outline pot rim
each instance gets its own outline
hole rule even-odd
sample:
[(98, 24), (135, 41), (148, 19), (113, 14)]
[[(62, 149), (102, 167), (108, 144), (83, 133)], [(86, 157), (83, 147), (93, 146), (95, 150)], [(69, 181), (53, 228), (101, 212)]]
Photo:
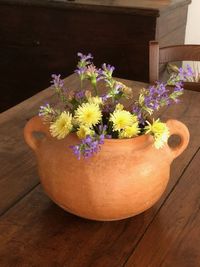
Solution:
[[(144, 134), (130, 138), (118, 139), (120, 138), (105, 138), (104, 140), (104, 144), (102, 145), (110, 146), (117, 145), (128, 146), (132, 145), (138, 147), (145, 147), (153, 144), (154, 143), (154, 139), (152, 135), (148, 134)], [(82, 139), (79, 139), (75, 132), (71, 132), (70, 134), (63, 139), (61, 140), (66, 140), (68, 136), (72, 135), (75, 139), (80, 141)], [(57, 141), (61, 141), (51, 136), (48, 129), (49, 136), (50, 136), (52, 140)], [(35, 116), (35, 117), (39, 117), (41, 119), (39, 116)]]
[(125, 143), (132, 142), (130, 143), (135, 142), (145, 142), (152, 143), (153, 139), (152, 135), (148, 134), (145, 134), (137, 136), (130, 138), (121, 138), (123, 139), (117, 138), (106, 138), (103, 140), (107, 143)]
[(153, 136), (149, 134), (144, 134), (142, 135), (130, 138), (122, 139), (104, 139), (104, 144), (102, 145), (107, 146), (119, 145), (122, 146), (134, 146), (135, 148), (138, 147), (146, 147), (152, 145), (153, 145), (154, 141)]
[[(116, 146), (114, 145), (127, 146), (144, 147), (151, 145), (153, 145), (154, 141), (154, 139), (152, 135), (148, 134), (144, 134), (142, 135), (130, 138), (119, 139), (115, 138), (110, 138), (112, 139), (106, 138), (105, 137), (104, 142), (103, 146)], [(71, 135), (76, 138), (76, 139), (80, 141), (80, 140), (76, 134), (77, 133), (70, 133), (70, 135)]]

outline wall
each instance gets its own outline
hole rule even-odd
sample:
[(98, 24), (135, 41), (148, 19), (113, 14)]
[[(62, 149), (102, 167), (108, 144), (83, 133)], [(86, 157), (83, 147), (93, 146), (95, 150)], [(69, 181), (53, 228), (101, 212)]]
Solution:
[[(192, 2), (189, 6), (188, 11), (187, 22), (186, 27), (185, 44), (200, 44), (200, 32), (199, 28), (200, 24), (200, 0), (192, 0)], [(200, 62), (184, 62), (183, 65), (183, 67), (185, 67), (187, 63), (188, 64), (194, 69), (195, 73), (200, 73)]]
[(199, 28), (200, 24), (200, 0), (192, 0), (192, 2), (189, 6), (188, 13), (186, 29), (185, 43), (188, 44), (200, 44), (200, 32)]

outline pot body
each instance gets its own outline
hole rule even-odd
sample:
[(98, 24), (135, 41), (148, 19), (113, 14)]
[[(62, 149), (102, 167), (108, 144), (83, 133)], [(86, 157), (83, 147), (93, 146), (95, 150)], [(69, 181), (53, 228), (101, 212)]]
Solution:
[[(161, 149), (156, 149), (153, 144), (153, 139), (150, 135), (145, 135), (130, 139), (110, 139), (105, 141), (101, 148), (100, 152), (88, 159), (81, 158), (79, 161), (69, 146), (79, 143), (79, 141), (75, 134), (71, 134), (62, 140), (58, 140), (50, 136), (47, 126), (43, 125), (40, 117), (33, 117), (27, 124), (25, 128), (25, 139), (35, 152), (37, 159), (40, 178), (43, 186), (46, 192), (52, 200), (65, 210), (82, 217), (97, 220), (117, 220), (133, 216), (142, 212), (149, 208), (160, 198), (166, 187), (169, 179), (170, 167), (172, 160), (180, 154), (187, 146), (189, 139), (189, 134), (187, 128), (182, 123), (172, 120), (167, 122), (172, 134), (179, 134), (181, 138), (181, 142), (178, 147), (172, 149), (167, 144)], [(36, 131), (44, 133), (46, 137), (38, 139), (32, 135)], [(180, 125), (182, 130), (180, 134)]]

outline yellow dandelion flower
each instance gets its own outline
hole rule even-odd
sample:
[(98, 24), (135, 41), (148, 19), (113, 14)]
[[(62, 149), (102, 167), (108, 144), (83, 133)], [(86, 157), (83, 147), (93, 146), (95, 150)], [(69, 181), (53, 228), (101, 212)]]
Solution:
[(131, 126), (126, 127), (125, 129), (120, 132), (119, 137), (120, 138), (131, 138), (138, 135), (140, 133), (140, 129), (137, 121), (136, 123), (135, 123)]
[(101, 105), (103, 102), (101, 98), (97, 96), (93, 97), (88, 97), (88, 102), (91, 104)]
[(77, 135), (80, 139), (84, 139), (87, 135), (91, 135), (90, 136), (94, 135), (94, 131), (87, 127), (83, 125), (82, 125), (78, 128)]
[(164, 145), (165, 144), (167, 143), (169, 136), (169, 132), (166, 131), (165, 133), (164, 131), (162, 135), (155, 135), (154, 138), (155, 141), (154, 144), (157, 149), (162, 148)]
[(88, 127), (90, 127), (99, 123), (101, 119), (102, 115), (101, 111), (98, 105), (91, 103), (93, 104), (88, 103), (84, 103), (80, 106), (79, 106), (75, 113), (75, 118), (79, 124), (84, 125)]
[(50, 125), (50, 132), (53, 137), (57, 137), (57, 139), (62, 139), (66, 137), (70, 132), (71, 131), (73, 126), (72, 123), (72, 115), (68, 112), (65, 111), (61, 113), (61, 114), (57, 119), (57, 120)]
[(124, 106), (122, 104), (118, 103), (115, 108), (115, 110), (123, 110), (124, 108)]
[(169, 130), (166, 124), (159, 121), (161, 120), (157, 119), (155, 122), (154, 119), (152, 124), (150, 124), (147, 120), (148, 125), (146, 126), (145, 127), (145, 132), (146, 134), (149, 133), (153, 135), (154, 139), (154, 144), (157, 149), (162, 148), (165, 143), (167, 143), (169, 136), (170, 135)]
[(124, 110), (115, 110), (111, 116), (110, 115), (110, 120), (113, 124), (113, 130), (115, 131), (119, 131), (126, 128), (126, 127), (131, 126), (135, 121), (136, 123), (137, 117), (133, 115), (128, 111)]

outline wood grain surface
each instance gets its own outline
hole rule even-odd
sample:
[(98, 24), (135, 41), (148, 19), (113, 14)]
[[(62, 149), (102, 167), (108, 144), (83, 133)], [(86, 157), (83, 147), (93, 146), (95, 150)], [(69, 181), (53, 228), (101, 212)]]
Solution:
[(129, 267), (136, 266), (194, 266), (198, 266), (200, 262), (200, 255), (199, 251), (200, 243), (200, 239), (198, 235), (200, 232), (200, 214), (199, 210), (200, 204), (200, 180), (199, 164), (200, 158), (200, 150), (198, 150), (188, 167), (183, 174), (179, 183), (175, 188), (168, 199), (167, 199), (149, 227), (139, 244), (125, 266)]
[[(164, 194), (154, 207), (139, 215), (128, 219), (114, 222), (99, 222), (82, 219), (64, 211), (51, 201), (44, 193), (39, 183), (35, 159), (32, 153), (23, 141), (23, 128), (27, 120), (37, 112), (39, 106), (45, 102), (56, 103), (53, 91), (49, 88), (0, 115), (0, 160), (1, 164), (0, 177), (0, 266), (39, 267), (123, 267), (127, 266), (152, 267), (164, 266), (169, 267), (197, 267), (200, 261), (200, 253), (198, 248), (200, 244), (199, 209), (200, 181), (199, 164), (200, 154), (199, 150), (200, 144), (200, 117), (199, 112), (200, 92), (186, 91), (180, 103), (162, 111), (161, 116), (164, 121), (170, 118), (178, 119), (188, 126), (191, 136), (189, 147), (172, 165), (170, 182)], [(138, 95), (138, 90), (146, 84), (123, 80), (126, 84), (133, 87), (134, 94)], [(73, 75), (66, 79), (66, 85), (70, 88), (76, 88), (78, 84), (77, 78)]]
[(165, 0), (150, 0), (152, 1), (146, 0), (111, 0), (113, 1), (107, 0), (41, 0), (1, 0), (1, 2), (6, 4), (25, 5), (49, 7), (58, 8), (68, 8), (75, 9), (79, 8), (83, 10), (92, 10), (95, 11), (97, 6), (99, 11), (108, 10), (116, 12), (117, 11), (129, 13), (133, 13), (151, 15), (156, 15), (158, 16), (160, 12), (167, 12), (172, 9), (179, 8), (183, 6), (191, 3), (191, 0), (171, 0), (173, 1)]

